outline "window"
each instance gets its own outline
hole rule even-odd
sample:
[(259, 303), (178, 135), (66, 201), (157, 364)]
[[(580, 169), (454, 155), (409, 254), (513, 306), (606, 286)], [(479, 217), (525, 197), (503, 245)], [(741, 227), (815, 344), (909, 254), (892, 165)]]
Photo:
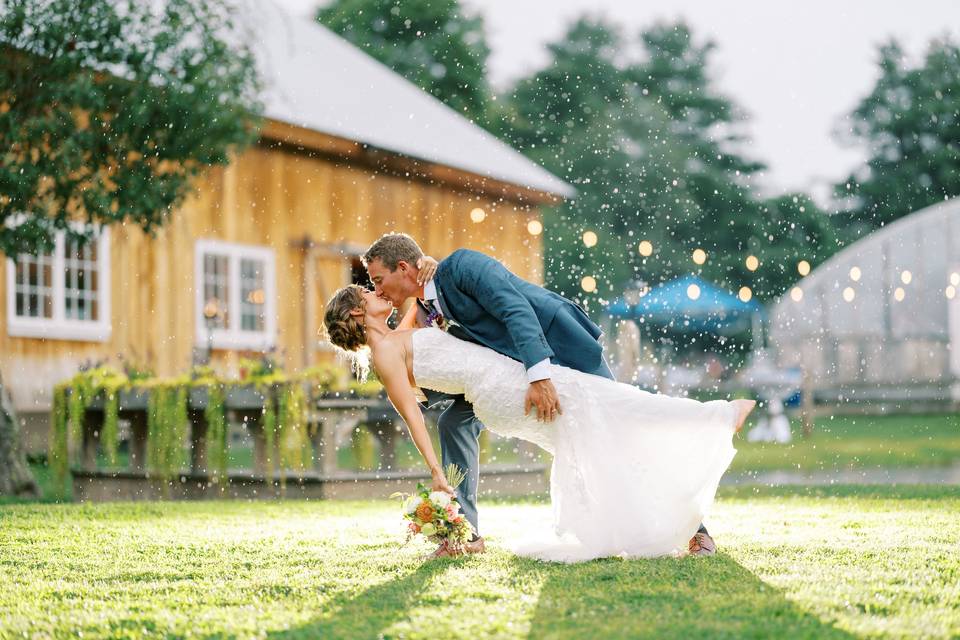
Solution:
[(53, 250), (36, 255), (23, 254), (7, 261), (7, 288), (8, 334), (12, 336), (91, 341), (106, 341), (110, 335), (110, 303), (109, 230), (103, 227), (91, 241), (84, 243), (68, 238), (62, 231), (56, 234)]
[(235, 244), (212, 240), (200, 240), (196, 246), (196, 342), (199, 347), (209, 346), (220, 349), (237, 349), (266, 350), (274, 345), (276, 332), (275, 263), (274, 250), (262, 247)]

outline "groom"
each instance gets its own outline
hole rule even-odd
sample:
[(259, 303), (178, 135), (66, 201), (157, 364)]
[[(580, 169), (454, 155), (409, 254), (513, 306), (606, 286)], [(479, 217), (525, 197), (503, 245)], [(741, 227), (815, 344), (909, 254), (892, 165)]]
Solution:
[[(412, 237), (400, 233), (388, 233), (376, 241), (362, 257), (377, 295), (399, 307), (410, 298), (416, 298), (418, 325), (436, 326), (459, 338), (484, 345), (525, 365), (529, 384), (525, 402), (527, 413), (535, 407), (538, 420), (552, 421), (562, 412), (557, 393), (550, 379), (550, 362), (614, 380), (599, 342), (601, 331), (578, 305), (555, 293), (521, 279), (491, 257), (474, 251), (459, 249), (438, 264), (433, 279), (418, 285), (418, 262), (424, 254)], [(457, 489), (459, 502), (475, 531), (479, 531), (476, 503), (479, 478), (479, 433), (484, 427), (474, 414), (473, 407), (462, 395), (454, 396), (425, 390), (429, 406), (445, 400), (454, 400), (438, 419), (443, 466), (453, 463), (466, 472), (466, 478)], [(712, 554), (716, 546), (703, 526), (690, 542), (691, 553)], [(468, 552), (483, 552), (484, 539), (478, 535), (465, 546)], [(434, 555), (448, 555), (442, 546)]]

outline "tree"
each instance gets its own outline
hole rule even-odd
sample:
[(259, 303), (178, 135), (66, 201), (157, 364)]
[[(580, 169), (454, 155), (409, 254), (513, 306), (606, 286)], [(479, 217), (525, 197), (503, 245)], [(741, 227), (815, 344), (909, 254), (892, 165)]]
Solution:
[[(191, 179), (210, 165), (227, 163), (231, 151), (255, 139), (259, 89), (250, 52), (234, 43), (240, 40), (228, 6), (219, 0), (167, 0), (160, 6), (151, 2), (83, 0), (0, 0), (0, 251), (10, 256), (49, 249), (57, 229), (85, 241), (95, 224), (133, 223), (148, 231), (158, 228), (189, 193)], [(0, 382), (0, 494), (35, 490), (22, 453), (16, 416)]]
[[(574, 23), (563, 37), (549, 47), (552, 57), (547, 67), (521, 80), (500, 102), (504, 105), (493, 125), (498, 135), (578, 188), (577, 198), (546, 213), (545, 256), (548, 285), (587, 303), (616, 297), (630, 280), (641, 278), (651, 285), (692, 272), (736, 290), (746, 285), (762, 300), (781, 294), (796, 277), (790, 251), (810, 256), (833, 242), (828, 218), (806, 197), (794, 196), (763, 201), (756, 196), (750, 179), (762, 166), (739, 153), (745, 138), (738, 131), (744, 119), (733, 103), (715, 90), (706, 73), (713, 44), (696, 42), (685, 23), (661, 24), (642, 32), (635, 44), (610, 24), (584, 18)], [(581, 288), (584, 276), (592, 276), (599, 285), (592, 295)], [(695, 249), (705, 250), (707, 261), (699, 266), (690, 259)], [(759, 258), (755, 271), (746, 264), (749, 254)], [(639, 57), (624, 53), (639, 49)]]
[(227, 163), (229, 150), (254, 140), (259, 90), (249, 50), (229, 44), (238, 38), (228, 6), (219, 0), (166, 0), (159, 9), (152, 2), (80, 0), (2, 0), (0, 12), (0, 250), (10, 256), (50, 247), (55, 230), (88, 236), (69, 223), (76, 220), (94, 223), (132, 222), (149, 231), (162, 224), (188, 193), (191, 179), (209, 165)]
[(960, 194), (960, 49), (948, 37), (931, 43), (922, 63), (913, 67), (908, 65), (903, 49), (895, 40), (879, 48), (879, 77), (872, 90), (858, 105), (851, 115), (852, 125), (847, 141), (867, 148), (869, 158), (866, 165), (835, 186), (837, 196), (850, 202), (851, 207), (843, 215), (849, 236), (873, 229), (926, 206)]
[(472, 120), (484, 122), (490, 94), (485, 75), (485, 66), (489, 51), (483, 30), (483, 22), (480, 16), (465, 14), (458, 0), (336, 0), (318, 11), (317, 20), (421, 88)]

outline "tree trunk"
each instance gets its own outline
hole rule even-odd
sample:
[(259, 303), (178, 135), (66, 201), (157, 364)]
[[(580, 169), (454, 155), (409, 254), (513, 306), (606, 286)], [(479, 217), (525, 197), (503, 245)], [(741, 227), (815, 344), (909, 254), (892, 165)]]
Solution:
[(0, 377), (0, 496), (25, 496), (40, 497), (40, 490), (30, 471), (22, 445), (20, 434), (20, 427), (10, 398)]

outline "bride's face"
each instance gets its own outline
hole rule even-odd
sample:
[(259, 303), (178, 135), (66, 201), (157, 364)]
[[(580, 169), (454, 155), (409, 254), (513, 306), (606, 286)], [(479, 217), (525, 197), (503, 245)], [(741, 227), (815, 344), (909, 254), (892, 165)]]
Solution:
[(391, 302), (380, 297), (373, 291), (366, 290), (361, 294), (364, 300), (366, 315), (374, 318), (386, 320), (394, 310), (394, 306)]

